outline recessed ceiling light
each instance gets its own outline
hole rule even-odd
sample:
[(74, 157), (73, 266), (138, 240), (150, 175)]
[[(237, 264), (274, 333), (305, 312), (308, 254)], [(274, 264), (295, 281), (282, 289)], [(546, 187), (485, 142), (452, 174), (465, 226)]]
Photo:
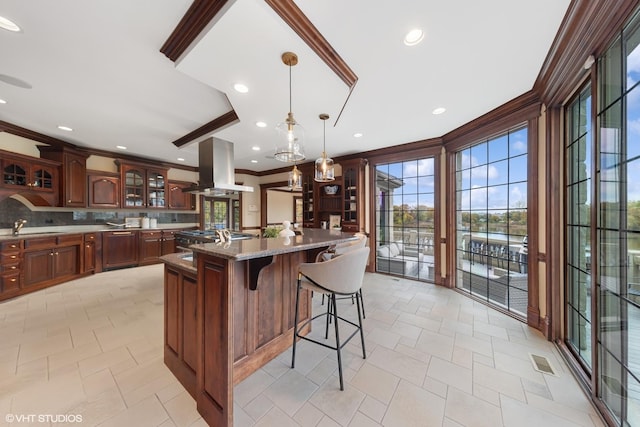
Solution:
[(253, 146), (252, 149), (254, 151), (260, 151), (261, 148), (258, 146)]
[(413, 29), (407, 33), (404, 39), (404, 44), (408, 46), (412, 46), (416, 45), (422, 41), (424, 37), (424, 32), (420, 29)]
[(358, 133), (354, 133), (353, 136), (353, 137), (358, 138), (362, 137), (363, 135), (363, 133), (357, 132)]
[(258, 163), (258, 161), (256, 160), (251, 160), (251, 163)]
[(267, 125), (266, 123), (262, 121), (258, 121), (257, 123), (256, 121), (256, 126), (262, 128), (266, 127)]
[(115, 147), (121, 150), (126, 150), (127, 148), (126, 146), (118, 145)]
[(0, 104), (6, 104), (7, 103), (4, 99), (0, 99)]
[(185, 159), (180, 157), (178, 158), (177, 159), (177, 160), (183, 162), (181, 161), (185, 161)]
[(234, 86), (234, 88), (237, 92), (242, 93), (247, 93), (249, 90), (247, 86), (241, 83), (236, 83)]
[(446, 108), (442, 107), (438, 107), (432, 111), (432, 114), (437, 115), (444, 113), (446, 110)]
[(6, 30), (14, 32), (18, 32), (20, 31), (20, 27), (16, 24), (10, 20), (4, 17), (0, 16), (0, 28), (2, 28)]
[(60, 125), (59, 127), (58, 125), (58, 129), (70, 132), (74, 130), (73, 129), (67, 126)]

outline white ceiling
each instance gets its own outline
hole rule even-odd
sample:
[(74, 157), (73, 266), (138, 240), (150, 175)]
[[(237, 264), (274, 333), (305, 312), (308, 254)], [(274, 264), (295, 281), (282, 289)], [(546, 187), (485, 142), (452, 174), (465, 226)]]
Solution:
[[(293, 113), (306, 130), (305, 141), (308, 161), (319, 156), (322, 148), (322, 123), (317, 114), (328, 113), (326, 149), (332, 157), (440, 136), (531, 89), (569, 4), (569, 0), (410, 1), (374, 2), (363, 0), (296, 0), (297, 4), (359, 78), (337, 125), (333, 124), (348, 96), (348, 88), (262, 0), (236, 0), (221, 18), (176, 65), (158, 51), (189, 7), (191, 0), (34, 0), (0, 2), (0, 14), (23, 27), (19, 34), (0, 29), (0, 73), (29, 82), (31, 90), (0, 82), (0, 120), (83, 146), (117, 152), (116, 145), (125, 145), (127, 153), (176, 163), (181, 156), (189, 166), (198, 164), (195, 143), (180, 150), (170, 143), (234, 108), (241, 121), (215, 134), (235, 143), (235, 167), (260, 171), (284, 166), (269, 157), (277, 141), (274, 125), (284, 120), (288, 111), (288, 69), (279, 58), (284, 51), (294, 51), (300, 63), (292, 69)], [(406, 32), (418, 26), (427, 33), (418, 46), (408, 47), (401, 42)], [(243, 95), (232, 90), (235, 82), (245, 83), (250, 91)], [(437, 117), (430, 112), (441, 105), (448, 111)], [(263, 130), (254, 125), (258, 119), (269, 123)], [(56, 128), (61, 124), (75, 129), (70, 133)], [(355, 131), (365, 134), (361, 139), (353, 138)], [(259, 153), (250, 148), (255, 145), (262, 147)]]

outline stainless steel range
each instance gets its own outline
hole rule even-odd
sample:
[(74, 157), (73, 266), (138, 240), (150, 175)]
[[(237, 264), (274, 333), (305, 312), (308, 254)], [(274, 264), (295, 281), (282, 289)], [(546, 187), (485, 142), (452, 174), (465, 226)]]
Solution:
[[(218, 242), (221, 240), (218, 232), (224, 230), (185, 230), (176, 233), (176, 245), (178, 249), (185, 250), (189, 250), (188, 247), (193, 244), (202, 243), (213, 243)], [(229, 240), (233, 241), (238, 240), (243, 240), (255, 238), (258, 236), (251, 234), (232, 231), (229, 231)]]

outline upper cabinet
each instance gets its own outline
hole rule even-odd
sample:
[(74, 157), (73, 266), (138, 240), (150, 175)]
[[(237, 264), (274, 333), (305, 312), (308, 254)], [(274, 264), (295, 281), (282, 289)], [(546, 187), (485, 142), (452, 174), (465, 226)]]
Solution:
[(58, 203), (58, 186), (60, 162), (59, 162), (11, 153), (4, 152), (0, 152), (2, 169), (2, 180), (0, 183), (3, 189), (12, 192), (17, 192), (23, 195), (37, 205), (44, 205), (48, 204), (55, 207)]
[(168, 205), (169, 209), (182, 210), (195, 210), (195, 195), (181, 191), (193, 185), (192, 183), (179, 181), (169, 181), (168, 188)]
[(305, 168), (301, 168), (302, 176), (302, 182), (303, 218), (303, 227), (308, 228), (313, 228), (317, 227), (315, 220), (315, 203), (316, 199), (315, 194), (315, 188), (313, 176), (313, 168)]
[(362, 231), (364, 227), (364, 173), (366, 162), (362, 159), (356, 159), (347, 161), (341, 163), (342, 169), (342, 179), (343, 183), (342, 194), (342, 227), (343, 231), (354, 232)]
[(58, 161), (62, 164), (61, 184), (59, 188), (60, 194), (59, 200), (61, 206), (70, 207), (87, 207), (86, 159), (89, 155), (66, 147), (61, 148), (44, 146), (38, 146), (42, 158)]
[(88, 206), (94, 208), (118, 208), (120, 205), (120, 177), (117, 175), (99, 171), (90, 171), (87, 178), (88, 184), (88, 194), (89, 198), (88, 202)]
[(167, 169), (159, 168), (152, 165), (116, 160), (116, 164), (120, 167), (120, 176), (122, 188), (122, 201), (121, 206), (124, 208), (150, 208), (167, 209)]

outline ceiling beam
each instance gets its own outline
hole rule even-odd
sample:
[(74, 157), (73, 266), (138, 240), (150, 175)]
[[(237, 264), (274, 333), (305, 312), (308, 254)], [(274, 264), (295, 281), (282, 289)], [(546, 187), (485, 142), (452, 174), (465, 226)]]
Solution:
[(194, 140), (200, 137), (221, 129), (231, 124), (235, 123), (239, 119), (235, 111), (232, 110), (216, 118), (197, 129), (182, 137), (172, 142), (175, 145), (180, 148), (188, 144)]

